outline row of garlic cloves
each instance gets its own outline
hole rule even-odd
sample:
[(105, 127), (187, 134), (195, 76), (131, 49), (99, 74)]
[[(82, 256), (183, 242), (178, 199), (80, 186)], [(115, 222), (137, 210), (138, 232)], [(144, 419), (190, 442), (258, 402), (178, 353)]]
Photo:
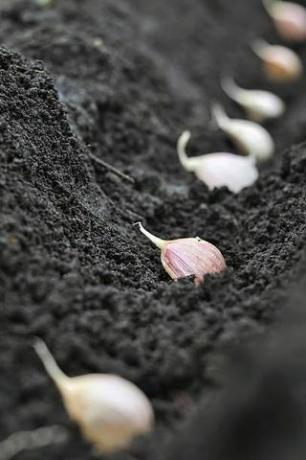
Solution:
[[(253, 43), (252, 48), (256, 55), (262, 60), (265, 74), (269, 80), (278, 83), (284, 83), (296, 81), (302, 76), (304, 70), (302, 62), (296, 52), (284, 46), (276, 45), (271, 45), (263, 40), (258, 40)], [(289, 2), (281, 0), (261, 0), (266, 11), (272, 20), (276, 29), (281, 37), (288, 42), (306, 42), (306, 10), (303, 6), (293, 2)]]
[[(188, 157), (186, 151), (191, 135), (189, 131), (184, 131), (177, 141), (177, 149), (179, 160), (185, 170), (192, 172), (211, 189), (226, 186), (234, 193), (238, 193), (244, 188), (253, 184), (258, 179), (258, 170), (255, 163), (269, 160), (273, 154), (275, 149), (274, 142), (268, 131), (259, 124), (271, 119), (277, 118), (283, 115), (285, 111), (285, 105), (281, 98), (269, 91), (255, 90), (247, 90), (240, 87), (231, 78), (224, 78), (220, 83), (227, 96), (243, 108), (250, 120), (230, 119), (219, 104), (213, 104), (212, 113), (218, 128), (226, 134), (245, 157), (225, 152), (211, 153), (194, 157)], [(171, 278), (176, 280), (189, 275), (194, 275), (196, 285), (201, 284), (208, 273), (219, 273), (226, 269), (226, 264), (222, 254), (214, 245), (198, 238), (184, 238), (166, 241), (156, 237), (139, 224), (141, 232), (156, 246), (161, 250), (161, 261), (164, 268)], [(279, 83), (291, 82), (300, 78), (303, 72), (303, 65), (298, 55), (290, 49), (283, 46), (269, 44), (263, 40), (257, 40), (251, 46), (254, 52), (262, 62), (266, 77), (271, 81)], [(297, 42), (306, 40), (306, 12), (305, 8), (297, 4), (280, 0), (262, 0), (268, 13), (273, 20), (278, 31), (284, 39)]]
[[(246, 120), (233, 120), (228, 117), (223, 108), (218, 104), (214, 104), (212, 110), (215, 121), (219, 129), (223, 130), (247, 156), (245, 157), (225, 152), (207, 154), (191, 158), (187, 156), (186, 149), (191, 136), (190, 131), (184, 131), (177, 141), (177, 150), (180, 163), (187, 171), (192, 172), (211, 189), (226, 186), (234, 193), (238, 193), (242, 189), (254, 183), (258, 177), (258, 171), (256, 167), (256, 161), (267, 160), (273, 154), (274, 148), (273, 140), (267, 131), (256, 123)], [(220, 250), (213, 244), (198, 237), (190, 238), (180, 238), (172, 240), (164, 240), (157, 237), (144, 228), (142, 224), (138, 223), (140, 231), (161, 251), (161, 263), (167, 273), (175, 280), (194, 275), (195, 286), (203, 283), (206, 275), (220, 273), (226, 269), (226, 262)], [(242, 95), (240, 99), (238, 86), (232, 81), (230, 82), (231, 88), (229, 88), (229, 80), (227, 80), (228, 90), (236, 101), (242, 103)], [(265, 109), (258, 107), (258, 102), (256, 107), (263, 117)], [(252, 104), (248, 102), (250, 108)]]
[(279, 0), (262, 0), (264, 7), (271, 18), (280, 36), (285, 40), (292, 42), (306, 42), (306, 8), (296, 3)]
[[(285, 105), (281, 98), (269, 91), (255, 90), (247, 90), (240, 87), (231, 78), (223, 78), (220, 84), (227, 96), (241, 106), (248, 116), (250, 120), (236, 119), (230, 119), (219, 104), (213, 104), (212, 113), (218, 128), (226, 134), (245, 157), (225, 152), (211, 153), (194, 157), (188, 157), (186, 151), (191, 135), (189, 131), (184, 131), (177, 141), (177, 149), (179, 160), (184, 169), (195, 174), (202, 181), (207, 185), (210, 190), (224, 186), (234, 193), (238, 193), (244, 188), (253, 184), (258, 179), (258, 170), (255, 163), (269, 160), (273, 154), (275, 149), (274, 142), (268, 131), (258, 124), (282, 116), (285, 111)], [(154, 244), (161, 250), (161, 262), (168, 274), (175, 280), (190, 275), (194, 275), (196, 284), (202, 283), (206, 274), (222, 272), (226, 267), (225, 261), (220, 251), (214, 245), (198, 238), (185, 238), (167, 241), (158, 238), (147, 231), (139, 224), (140, 230)], [(263, 40), (257, 40), (252, 45), (252, 49), (262, 62), (266, 77), (273, 82), (283, 83), (297, 80), (303, 74), (303, 65), (298, 55), (290, 49), (283, 46), (269, 44)], [(306, 9), (294, 3), (278, 0), (263, 0), (264, 5), (281, 36), (289, 41), (301, 41), (306, 40)]]
[[(258, 170), (255, 163), (270, 160), (275, 150), (274, 141), (266, 129), (253, 121), (241, 119), (230, 119), (219, 104), (214, 104), (212, 108), (212, 114), (217, 125), (231, 140), (236, 147), (246, 157), (226, 152), (210, 153), (191, 158), (187, 156), (186, 149), (191, 136), (189, 131), (184, 131), (177, 141), (177, 149), (179, 160), (184, 169), (194, 173), (210, 190), (225, 186), (234, 193), (238, 193), (244, 188), (253, 184), (258, 179)], [(226, 81), (228, 94), (237, 102), (251, 112), (260, 115), (262, 119), (272, 117), (272, 113), (280, 115), (284, 109), (281, 102), (268, 93), (260, 92), (261, 100), (257, 96), (257, 91), (240, 90), (231, 79)], [(266, 100), (266, 96), (273, 104), (280, 103), (278, 108), (271, 108)]]
[[(130, 382), (116, 375), (104, 374), (91, 374), (70, 378), (61, 370), (43, 341), (37, 340), (34, 347), (46, 370), (56, 385), (62, 397), (67, 413), (80, 427), (86, 439), (94, 445), (99, 452), (110, 453), (128, 447), (134, 438), (152, 431), (155, 415), (148, 399), (140, 389)], [(268, 132), (256, 122), (260, 122), (281, 116), (285, 109), (284, 102), (274, 94), (265, 91), (241, 89), (233, 80), (227, 78), (222, 81), (222, 87), (229, 97), (243, 107), (252, 120), (229, 119), (221, 105), (215, 104), (211, 110), (217, 125), (233, 142), (246, 157), (224, 152), (203, 155), (191, 158), (187, 156), (186, 149), (191, 136), (187, 130), (178, 138), (177, 149), (180, 162), (186, 170), (192, 172), (210, 188), (226, 186), (235, 193), (255, 182), (258, 176), (256, 162), (268, 160), (274, 153), (274, 143)], [(226, 263), (222, 254), (218, 248), (209, 242), (196, 237), (164, 240), (150, 233), (139, 223), (140, 230), (161, 252), (161, 261), (165, 270), (174, 280), (193, 275), (196, 285), (202, 283), (207, 274), (220, 273), (226, 269)], [(292, 81), (302, 75), (303, 67), (297, 55), (287, 48), (269, 45), (262, 41), (257, 41), (253, 46), (254, 51), (263, 61), (268, 78), (277, 81)], [(278, 30), (284, 38), (294, 41), (306, 40), (306, 10), (298, 5), (278, 0), (263, 0), (264, 6), (274, 21)]]
[[(280, 117), (285, 111), (285, 105), (281, 98), (269, 91), (255, 90), (247, 90), (240, 87), (230, 78), (222, 78), (221, 85), (224, 91), (229, 97), (243, 108), (250, 120), (230, 119), (218, 103), (213, 106), (212, 111), (216, 124), (231, 140), (242, 154), (249, 155), (245, 159), (229, 153), (213, 153), (192, 158), (188, 158), (186, 154), (186, 146), (190, 138), (190, 132), (184, 132), (179, 139), (177, 147), (179, 158), (182, 165), (186, 170), (191, 171), (211, 189), (216, 187), (227, 186), (232, 192), (237, 193), (245, 187), (253, 184), (259, 175), (254, 161), (260, 162), (269, 160), (275, 151), (274, 141), (266, 129), (259, 125), (267, 120)], [(290, 49), (283, 46), (269, 44), (263, 40), (256, 40), (252, 45), (252, 49), (262, 61), (266, 76), (272, 81), (282, 83), (293, 81), (301, 77), (303, 70), (303, 65), (298, 55)], [(306, 8), (296, 4), (278, 0), (263, 0), (264, 5), (281, 35), (289, 40), (296, 41), (306, 40)]]

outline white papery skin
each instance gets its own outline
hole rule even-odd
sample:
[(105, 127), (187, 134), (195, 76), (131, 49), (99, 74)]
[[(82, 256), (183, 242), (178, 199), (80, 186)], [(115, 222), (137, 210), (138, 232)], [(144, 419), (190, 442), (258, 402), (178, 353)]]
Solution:
[(295, 81), (301, 77), (303, 73), (303, 65), (301, 60), (297, 54), (292, 50), (283, 46), (275, 45), (270, 45), (263, 40), (258, 40), (252, 44), (252, 48), (257, 55), (263, 62), (266, 75), (272, 82), (285, 83)]
[(306, 10), (303, 6), (293, 2), (280, 1), (274, 0), (263, 0), (263, 3), (269, 15), (271, 16), (280, 35), (286, 40), (294, 42), (301, 42), (306, 40)]
[(210, 190), (224, 186), (234, 193), (239, 193), (244, 188), (252, 185), (258, 178), (258, 172), (254, 160), (250, 158), (244, 158), (240, 156), (229, 153), (216, 153), (212, 154), (209, 154), (198, 157), (198, 164), (194, 171), (197, 177), (205, 183)]
[(285, 112), (285, 104), (278, 96), (268, 91), (256, 90), (247, 90), (240, 87), (230, 78), (224, 78), (221, 83), (222, 87), (228, 96), (242, 107), (248, 115), (250, 119), (260, 123), (268, 119), (272, 119), (280, 117)]
[(184, 131), (178, 140), (177, 148), (180, 161), (183, 167), (187, 170), (194, 173), (202, 181), (207, 185), (210, 190), (225, 186), (234, 193), (238, 193), (244, 188), (253, 184), (258, 179), (258, 172), (254, 158), (248, 157), (247, 158), (229, 153), (213, 153), (190, 158), (186, 154), (186, 150), (187, 144), (190, 139), (191, 135), (189, 131)]
[(127, 447), (134, 438), (148, 432), (152, 429), (154, 417), (150, 403), (143, 393), (133, 384), (118, 376), (105, 374), (97, 375), (93, 374), (70, 379), (70, 383), (62, 391), (65, 407), (71, 418), (79, 424), (85, 437), (94, 444), (97, 449), (103, 452), (110, 452)]
[(243, 154), (254, 156), (257, 161), (265, 161), (271, 158), (275, 150), (274, 141), (268, 132), (263, 127), (256, 123), (251, 121), (240, 119), (230, 119), (219, 104), (215, 104), (212, 108), (213, 115), (219, 128), (229, 136), (233, 142), (240, 150)]
[(109, 453), (128, 447), (134, 438), (152, 430), (154, 422), (154, 416), (152, 406), (143, 392), (130, 382), (116, 375), (104, 374), (88, 374), (83, 376), (70, 378), (61, 371), (45, 344), (40, 339), (33, 346), (44, 365), (49, 376), (53, 379), (61, 394), (68, 414), (74, 421), (78, 423), (85, 437), (95, 446), (98, 451)]

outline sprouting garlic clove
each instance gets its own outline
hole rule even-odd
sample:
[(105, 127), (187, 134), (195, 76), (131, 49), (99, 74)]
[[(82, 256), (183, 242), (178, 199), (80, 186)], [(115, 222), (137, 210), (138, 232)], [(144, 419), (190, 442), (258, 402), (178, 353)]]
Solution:
[(263, 4), (266, 10), (272, 19), (278, 32), (283, 39), (293, 42), (302, 42), (306, 40), (306, 8), (296, 3), (278, 0), (263, 0)]
[(256, 55), (262, 60), (267, 78), (274, 82), (281, 83), (285, 83), (298, 80), (303, 75), (303, 65), (298, 55), (292, 50), (283, 46), (277, 45), (271, 45), (262, 40), (257, 40), (252, 44), (252, 48)]
[(212, 244), (199, 238), (184, 238), (172, 240), (163, 240), (153, 235), (144, 228), (141, 223), (138, 223), (141, 232), (156, 246), (161, 250), (161, 261), (164, 268), (171, 278), (175, 280), (193, 275), (195, 278), (195, 284), (198, 285), (204, 281), (204, 277), (208, 274), (219, 273), (225, 270), (226, 264), (223, 256), (219, 249)]
[(240, 87), (236, 84), (232, 78), (227, 77), (222, 79), (221, 84), (222, 88), (228, 96), (245, 110), (249, 118), (259, 123), (263, 122), (268, 119), (272, 119), (280, 117), (285, 112), (285, 105), (281, 98), (271, 92), (259, 90), (247, 90)]
[(271, 158), (275, 149), (274, 142), (268, 131), (258, 124), (249, 120), (235, 119), (230, 119), (226, 114), (223, 108), (218, 104), (214, 104), (212, 107), (212, 113), (219, 129), (228, 135), (228, 136), (242, 153), (255, 157), (257, 161), (266, 161)]
[(118, 376), (109, 374), (91, 374), (70, 378), (64, 374), (57, 364), (43, 341), (37, 340), (33, 346), (45, 367), (48, 374), (53, 380), (61, 393), (66, 410), (71, 419), (78, 423), (84, 436), (96, 447), (98, 451), (109, 453), (126, 448), (135, 437), (148, 433), (153, 428), (154, 416), (151, 404), (145, 395), (132, 383)]
[(182, 165), (186, 170), (192, 172), (212, 190), (218, 188), (225, 186), (234, 193), (239, 193), (242, 189), (251, 185), (258, 179), (258, 171), (253, 157), (244, 157), (229, 153), (213, 153), (191, 158), (187, 157), (186, 150), (187, 144), (190, 138), (190, 132), (184, 131), (178, 140), (177, 147), (179, 159)]

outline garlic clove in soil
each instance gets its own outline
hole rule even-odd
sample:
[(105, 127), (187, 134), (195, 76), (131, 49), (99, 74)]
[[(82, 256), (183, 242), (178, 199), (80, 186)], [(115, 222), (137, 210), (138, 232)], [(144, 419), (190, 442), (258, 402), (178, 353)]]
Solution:
[(230, 119), (226, 114), (223, 108), (218, 104), (214, 104), (212, 107), (212, 112), (218, 127), (224, 132), (225, 132), (241, 152), (247, 155), (254, 156), (257, 161), (265, 161), (271, 158), (275, 149), (274, 142), (268, 131), (258, 124), (249, 120), (235, 119)]
[(306, 8), (296, 3), (278, 0), (263, 0), (263, 4), (266, 10), (272, 19), (278, 32), (283, 39), (294, 42), (302, 42), (306, 40)]
[(221, 85), (226, 94), (234, 101), (240, 105), (247, 113), (250, 119), (257, 122), (263, 122), (268, 119), (272, 119), (280, 117), (285, 111), (285, 105), (281, 98), (271, 92), (259, 90), (247, 90), (240, 87), (235, 83), (233, 79), (227, 77), (221, 81)]
[(177, 150), (180, 161), (183, 167), (188, 171), (192, 172), (202, 181), (207, 185), (210, 190), (225, 186), (234, 193), (239, 193), (242, 189), (251, 185), (258, 179), (258, 171), (253, 157), (243, 157), (229, 153), (213, 153), (190, 158), (186, 154), (186, 148), (191, 136), (189, 131), (184, 131), (178, 140)]
[(33, 346), (45, 367), (48, 374), (53, 380), (61, 393), (66, 410), (71, 419), (78, 423), (85, 438), (89, 441), (101, 452), (113, 452), (127, 447), (135, 437), (150, 432), (153, 426), (154, 418), (152, 407), (146, 396), (133, 384), (119, 376), (108, 374), (91, 374), (70, 378), (64, 374), (57, 364), (43, 341), (37, 340)]
[(171, 278), (175, 280), (193, 275), (195, 278), (195, 284), (198, 285), (204, 281), (204, 277), (208, 274), (219, 273), (225, 270), (226, 264), (223, 256), (219, 249), (212, 244), (199, 238), (184, 238), (172, 240), (163, 240), (153, 235), (144, 228), (141, 223), (138, 223), (141, 232), (156, 246), (161, 250), (161, 261), (164, 268)]
[(285, 83), (295, 81), (301, 77), (303, 73), (303, 65), (298, 55), (292, 50), (283, 46), (277, 45), (271, 45), (262, 40), (258, 40), (253, 43), (252, 48), (255, 53), (263, 62), (265, 74), (271, 81), (279, 83)]

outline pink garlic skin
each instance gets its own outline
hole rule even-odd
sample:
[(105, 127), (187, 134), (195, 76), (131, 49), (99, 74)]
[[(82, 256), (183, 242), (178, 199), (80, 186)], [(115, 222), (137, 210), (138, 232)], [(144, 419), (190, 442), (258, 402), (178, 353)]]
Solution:
[(201, 284), (204, 280), (205, 275), (215, 273), (220, 273), (226, 269), (226, 263), (220, 251), (212, 244), (199, 238), (185, 238), (167, 242), (161, 253), (161, 259), (163, 267), (173, 280), (193, 275), (195, 276), (195, 284)]
[(304, 7), (298, 4), (294, 3), (281, 2), (278, 4), (272, 5), (272, 9), (274, 21), (279, 34), (285, 39), (289, 41), (297, 42), (306, 41), (306, 11)]

